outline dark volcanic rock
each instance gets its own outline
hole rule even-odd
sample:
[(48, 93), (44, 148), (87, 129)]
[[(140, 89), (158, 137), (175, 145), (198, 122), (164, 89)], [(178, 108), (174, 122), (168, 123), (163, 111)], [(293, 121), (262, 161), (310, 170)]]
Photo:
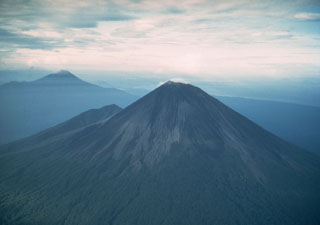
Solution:
[(3, 223), (14, 224), (138, 224), (260, 224), (319, 224), (320, 176), (320, 162), (319, 158), (284, 141), (268, 132), (192, 85), (168, 82), (118, 113), (111, 119), (70, 131), (62, 135), (35, 142), (33, 137), (11, 145), (3, 146), (0, 152), (0, 163), (2, 167), (0, 174), (0, 210)]

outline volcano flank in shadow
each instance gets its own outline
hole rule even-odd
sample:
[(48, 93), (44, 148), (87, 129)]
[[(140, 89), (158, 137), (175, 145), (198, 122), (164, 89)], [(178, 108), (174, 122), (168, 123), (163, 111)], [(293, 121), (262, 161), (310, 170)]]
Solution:
[(229, 108), (200, 89), (191, 85), (169, 81), (121, 111), (108, 120), (102, 120), (59, 136), (50, 136), (44, 141), (34, 142), (35, 136), (1, 147), (0, 154), (0, 202), (1, 222), (11, 224), (129, 224), (169, 224), (318, 224), (320, 220), (320, 158), (294, 146), (280, 139)]

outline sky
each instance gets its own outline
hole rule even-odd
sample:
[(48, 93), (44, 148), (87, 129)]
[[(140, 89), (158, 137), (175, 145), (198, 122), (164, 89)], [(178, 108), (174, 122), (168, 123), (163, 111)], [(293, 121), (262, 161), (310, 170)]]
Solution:
[(115, 0), (111, 1), (93, 0), (89, 1), (71, 0), (0, 0), (0, 69), (16, 69), (37, 68), (53, 70), (114, 71), (140, 72), (146, 76), (150, 73), (157, 74), (181, 74), (186, 76), (210, 78), (215, 77), (281, 77), (320, 76), (320, 0), (263, 0), (182, 0), (178, 1), (166, 0), (158, 1), (144, 0)]

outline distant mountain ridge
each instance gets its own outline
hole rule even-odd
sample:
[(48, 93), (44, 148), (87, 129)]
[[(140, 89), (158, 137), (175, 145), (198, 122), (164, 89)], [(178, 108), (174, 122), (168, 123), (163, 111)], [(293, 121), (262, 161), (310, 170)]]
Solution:
[[(20, 82), (14, 81), (0, 85), (0, 87), (4, 87), (25, 86), (25, 87), (32, 86), (40, 86), (38, 87), (44, 86), (44, 87), (48, 85), (55, 86), (62, 86), (69, 85), (67, 86), (81, 85), (89, 87), (97, 87), (102, 88), (102, 87), (89, 83), (79, 78), (70, 72), (65, 70), (61, 70), (55, 73), (52, 73), (41, 78), (33, 81), (24, 82)], [(112, 88), (116, 90), (118, 89)]]
[(39, 133), (41, 135), (45, 134), (45, 136), (49, 136), (62, 135), (68, 132), (77, 130), (96, 123), (99, 122), (105, 122), (122, 110), (119, 106), (118, 106), (114, 104), (113, 105), (109, 105), (102, 107), (98, 109), (91, 109), (76, 116), (58, 125)]
[(269, 101), (265, 100), (248, 99), (244, 98), (216, 96), (216, 98), (228, 106), (261, 126), (271, 132), (289, 142), (318, 154), (320, 154), (320, 107), (301, 105), (290, 103)]
[(265, 130), (196, 87), (188, 84), (168, 82), (119, 112), (106, 121), (95, 122), (80, 129), (76, 129), (60, 136), (49, 136), (43, 141), (35, 136), (0, 147), (0, 164), (3, 168), (0, 172), (0, 208), (2, 223), (13, 224), (25, 223), (34, 224), (101, 224), (124, 225), (226, 224), (250, 224), (255, 225), (274, 224), (285, 225), (320, 224), (320, 158), (288, 143)]
[(40, 79), (40, 80), (51, 79), (62, 78), (69, 79), (80, 80), (80, 79), (70, 72), (66, 70), (61, 70), (56, 73), (53, 73), (46, 76)]
[(18, 146), (21, 142), (24, 147), (37, 145), (40, 142), (46, 142), (46, 141), (50, 142), (51, 139), (55, 139), (83, 129), (88, 126), (93, 125), (96, 123), (104, 123), (115, 115), (123, 109), (118, 106), (113, 104), (114, 105), (109, 105), (102, 107), (98, 109), (91, 109), (80, 114), (62, 123), (47, 129), (35, 134), (30, 137), (22, 139), (10, 144), (18, 144)]
[(52, 84), (74, 84), (91, 85), (91, 84), (80, 79), (70, 72), (65, 70), (62, 70), (56, 73), (50, 74), (44, 77), (37, 80), (35, 81), (39, 84), (43, 84), (47, 83)]
[(63, 70), (56, 73), (50, 74), (37, 80), (29, 82), (11, 82), (0, 86), (0, 103), (2, 107), (0, 111), (0, 143), (5, 143), (34, 134), (40, 131), (58, 124), (80, 113), (90, 109), (97, 108), (107, 105), (116, 104), (123, 107), (128, 105), (138, 98), (121, 90), (113, 88), (104, 88), (91, 84), (80, 79), (68, 71)]

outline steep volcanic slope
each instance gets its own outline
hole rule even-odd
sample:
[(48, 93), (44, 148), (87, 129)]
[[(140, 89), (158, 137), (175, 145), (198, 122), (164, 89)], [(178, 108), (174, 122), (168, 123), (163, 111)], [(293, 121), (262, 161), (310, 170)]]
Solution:
[(269, 133), (194, 86), (178, 83), (168, 82), (118, 113), (111, 119), (75, 130), (43, 142), (39, 140), (30, 145), (34, 137), (15, 144), (3, 146), (0, 152), (0, 208), (2, 223), (15, 224), (135, 224), (308, 224), (319, 224), (320, 176), (320, 161), (318, 157), (297, 148)]
[[(74, 132), (87, 126), (93, 125), (93, 124), (107, 121), (115, 115), (122, 110), (119, 106), (112, 104), (114, 105), (109, 105), (102, 107), (98, 109), (91, 109), (76, 116), (71, 119), (64, 122), (58, 125), (38, 133), (31, 138), (27, 138), (27, 140), (37, 140), (37, 142), (43, 142), (47, 139), (55, 138), (57, 136), (61, 136), (65, 135), (70, 132)], [(24, 145), (27, 143), (23, 140), (17, 142)]]
[(114, 104), (110, 105), (104, 106), (98, 109), (91, 109), (76, 116), (71, 119), (64, 122), (52, 128), (48, 129), (41, 133), (49, 133), (50, 130), (50, 136), (51, 136), (55, 135), (52, 133), (61, 134), (79, 129), (89, 125), (91, 125), (98, 122), (106, 121), (122, 110), (119, 106), (118, 106)]
[(110, 104), (116, 104), (120, 106), (126, 106), (136, 100), (136, 97), (117, 89), (111, 88), (103, 88), (86, 82), (80, 79), (68, 71), (60, 71), (60, 72), (48, 75), (35, 81), (29, 82), (13, 82), (6, 84), (0, 86), (0, 102), (1, 106), (0, 115), (0, 143), (5, 143), (34, 134), (40, 131), (56, 125), (84, 111)]

